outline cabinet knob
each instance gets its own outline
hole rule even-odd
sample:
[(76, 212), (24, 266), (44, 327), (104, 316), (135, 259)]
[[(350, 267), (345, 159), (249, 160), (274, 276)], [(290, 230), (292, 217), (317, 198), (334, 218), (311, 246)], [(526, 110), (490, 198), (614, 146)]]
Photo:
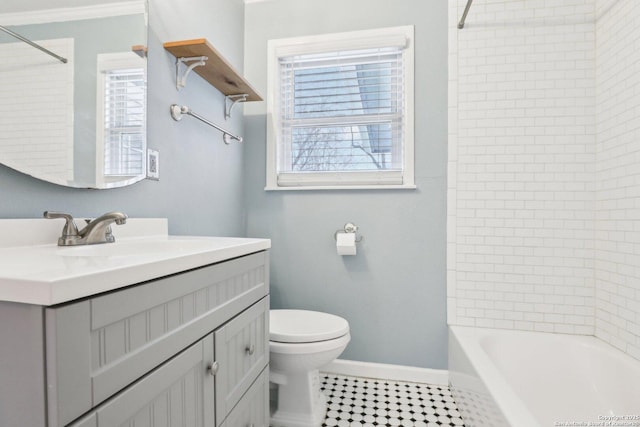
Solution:
[(207, 366), (207, 371), (211, 376), (215, 376), (217, 373), (219, 369), (219, 363), (216, 361), (214, 361)]
[(254, 344), (249, 344), (245, 349), (246, 354), (249, 355), (253, 355), (255, 351), (255, 347)]

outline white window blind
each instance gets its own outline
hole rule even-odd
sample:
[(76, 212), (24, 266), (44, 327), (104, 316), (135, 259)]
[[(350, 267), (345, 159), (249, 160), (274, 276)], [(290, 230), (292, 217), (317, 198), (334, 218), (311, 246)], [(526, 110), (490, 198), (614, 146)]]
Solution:
[(268, 186), (277, 187), (390, 186), (413, 185), (412, 163), (410, 167), (411, 178), (407, 179), (406, 170), (408, 155), (413, 153), (412, 113), (407, 106), (413, 104), (412, 58), (407, 60), (408, 28), (402, 27), (377, 34), (348, 33), (302, 40), (272, 41), (274, 45), (270, 49), (274, 58), (270, 73), (275, 74), (269, 105), (273, 122), (268, 143), (272, 152), (268, 160), (275, 164), (268, 165)]
[(146, 138), (146, 78), (144, 68), (136, 68), (132, 69), (114, 69), (105, 71), (104, 100), (104, 176), (134, 176), (142, 174), (144, 170), (145, 155), (144, 150)]

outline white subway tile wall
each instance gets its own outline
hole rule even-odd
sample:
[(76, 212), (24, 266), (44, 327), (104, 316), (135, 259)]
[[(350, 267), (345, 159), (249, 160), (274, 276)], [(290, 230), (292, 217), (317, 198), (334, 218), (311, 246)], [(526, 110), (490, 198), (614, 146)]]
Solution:
[(40, 171), (63, 180), (73, 178), (73, 85), (74, 67), (73, 59), (74, 43), (73, 39), (40, 40), (38, 43), (57, 54), (68, 59), (68, 63), (64, 64), (35, 48), (21, 42), (0, 43), (0, 56), (3, 60), (0, 65), (0, 78), (3, 82), (0, 94), (0, 128), (4, 130), (0, 135), (0, 151), (2, 155), (2, 163), (29, 173), (29, 168), (24, 166), (26, 160)]
[(595, 217), (596, 223), (595, 245), (596, 255), (596, 336), (640, 360), (640, 26), (640, 3), (636, 0), (598, 0), (596, 12), (597, 56), (596, 76), (597, 84), (597, 130), (596, 195)]
[(464, 30), (456, 29), (466, 1), (450, 0), (449, 45), (450, 107), (449, 134), (448, 319), (450, 324), (582, 334), (593, 334), (595, 329), (594, 229), (595, 177), (595, 0), (478, 0), (473, 3)]
[(466, 0), (450, 1), (449, 49), (448, 304), (448, 320), (450, 324), (584, 334), (593, 334), (640, 360), (640, 48), (640, 2), (633, 0), (475, 0), (463, 31), (456, 28)]

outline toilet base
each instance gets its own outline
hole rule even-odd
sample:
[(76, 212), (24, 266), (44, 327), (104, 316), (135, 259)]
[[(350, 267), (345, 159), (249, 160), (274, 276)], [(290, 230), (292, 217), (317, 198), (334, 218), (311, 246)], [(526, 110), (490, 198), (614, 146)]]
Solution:
[(327, 408), (326, 396), (320, 390), (319, 370), (315, 370), (310, 372), (305, 372), (293, 375), (290, 374), (286, 376), (286, 382), (282, 384), (278, 384), (278, 394), (276, 411), (272, 414), (270, 422), (270, 427), (320, 427), (325, 419)]

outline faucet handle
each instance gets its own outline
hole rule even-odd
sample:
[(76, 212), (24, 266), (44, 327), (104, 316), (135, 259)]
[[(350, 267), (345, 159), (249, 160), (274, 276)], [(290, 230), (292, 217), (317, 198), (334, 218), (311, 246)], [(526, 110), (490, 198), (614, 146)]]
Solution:
[(74, 221), (73, 217), (69, 214), (58, 212), (45, 211), (43, 214), (44, 218), (51, 219), (63, 218), (66, 222), (63, 228), (62, 233), (62, 238), (78, 236), (78, 230)]

